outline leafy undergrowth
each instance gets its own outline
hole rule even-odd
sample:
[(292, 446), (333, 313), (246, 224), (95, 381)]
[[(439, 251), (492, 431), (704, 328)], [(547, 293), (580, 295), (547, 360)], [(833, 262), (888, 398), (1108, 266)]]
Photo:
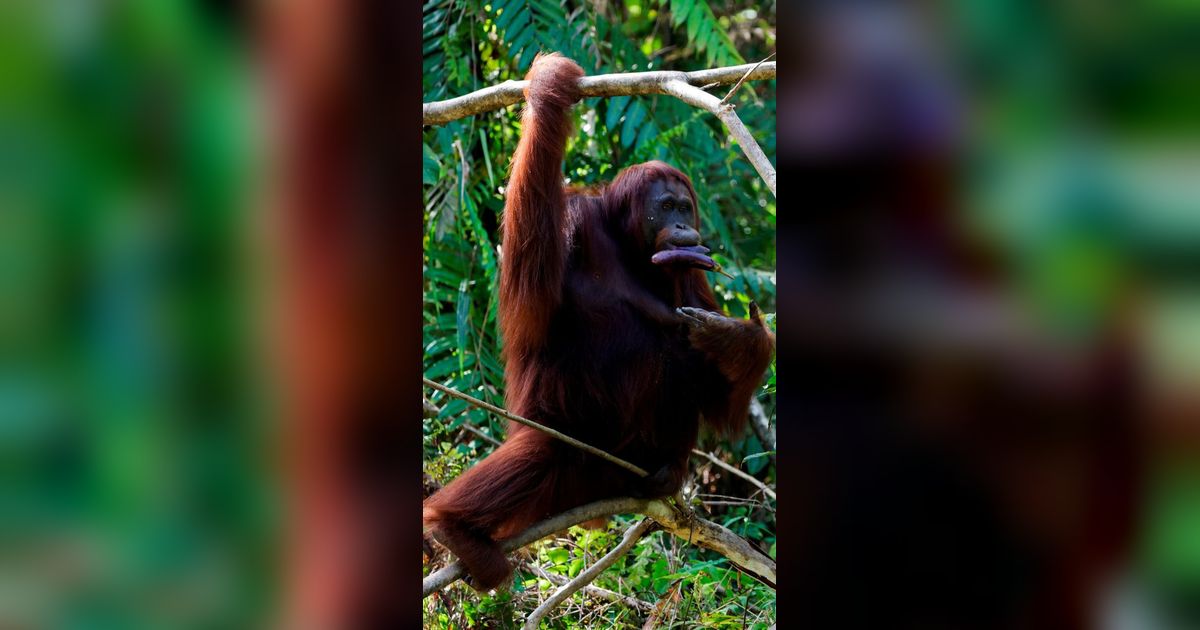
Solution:
[[(586, 590), (575, 593), (543, 620), (543, 628), (640, 628), (653, 621), (652, 628), (768, 628), (775, 620), (775, 591), (733, 568), (721, 555), (696, 547), (661, 530), (648, 535), (591, 584), (645, 602), (645, 607), (614, 601)], [(620, 542), (621, 534), (637, 516), (612, 518), (604, 532), (573, 527), (564, 536), (547, 539), (513, 556), (520, 563), (511, 585), (482, 596), (460, 581), (424, 600), (426, 628), (521, 628), (525, 618), (563, 582), (546, 578), (546, 574), (571, 579)], [(738, 531), (774, 556), (774, 537), (760, 521), (761, 514), (751, 517), (750, 512), (764, 512), (739, 506), (717, 520)]]

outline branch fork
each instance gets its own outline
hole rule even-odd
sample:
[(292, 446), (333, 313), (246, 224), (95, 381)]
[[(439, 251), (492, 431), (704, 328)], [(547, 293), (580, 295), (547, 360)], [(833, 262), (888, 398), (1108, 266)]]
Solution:
[[(646, 515), (665, 530), (690, 542), (722, 554), (746, 573), (774, 589), (776, 582), (775, 561), (754, 548), (749, 542), (721, 525), (701, 518), (693, 512), (688, 516), (681, 516), (679, 508), (661, 500), (647, 500), (631, 498), (616, 498), (603, 500), (577, 507), (547, 519), (502, 543), (502, 549), (508, 553), (575, 525), (594, 519), (619, 514), (638, 513)], [(423, 598), (460, 579), (466, 573), (460, 562), (455, 562), (423, 578)]]
[[(764, 59), (758, 63), (688, 72), (674, 71), (658, 71), (593, 75), (580, 78), (579, 87), (583, 97), (603, 97), (662, 94), (674, 96), (684, 102), (712, 113), (723, 123), (769, 189), (776, 196), (776, 170), (735, 112), (730, 99), (743, 82), (750, 80), (768, 80), (776, 77), (776, 62)], [(423, 104), (423, 124), (431, 126), (442, 125), (457, 119), (506, 107), (524, 100), (524, 90), (529, 81), (509, 80), (460, 97)], [(704, 91), (710, 87), (731, 83), (736, 84), (725, 97), (720, 99)]]

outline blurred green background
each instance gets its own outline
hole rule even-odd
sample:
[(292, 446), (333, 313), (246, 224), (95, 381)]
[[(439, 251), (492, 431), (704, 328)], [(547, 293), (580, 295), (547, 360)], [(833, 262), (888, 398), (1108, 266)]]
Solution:
[(1146, 466), (1131, 555), (1097, 605), (1112, 628), (1200, 628), (1200, 178), (1200, 4), (1188, 2), (1082, 3), (961, 2), (947, 15), (976, 120), (971, 156), (964, 165), (966, 223), (1001, 247), (1012, 271), (1013, 291), (1067, 343), (1086, 343), (1105, 320), (1128, 323), (1137, 385), (1135, 446)]
[(251, 283), (257, 255), (247, 247), (247, 228), (257, 212), (249, 199), (261, 170), (253, 118), (255, 88), (243, 25), (201, 3), (139, 0), (128, 2), (5, 2), (0, 9), (0, 471), (0, 625), (11, 628), (252, 627), (270, 604), (275, 583), (276, 493), (267, 459), (265, 400), (257, 386)]

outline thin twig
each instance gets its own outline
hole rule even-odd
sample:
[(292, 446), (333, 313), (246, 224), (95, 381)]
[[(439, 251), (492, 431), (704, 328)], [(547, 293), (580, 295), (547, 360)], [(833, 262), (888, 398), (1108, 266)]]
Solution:
[(438, 390), (453, 397), (458, 398), (478, 407), (485, 409), (507, 419), (530, 427), (548, 434), (569, 444), (624, 468), (642, 477), (649, 476), (646, 471), (635, 465), (599, 449), (546, 426), (511, 413), (501, 408), (423, 377), (423, 383), (427, 386)]
[[(580, 590), (585, 594), (592, 597), (620, 604), (640, 613), (649, 613), (653, 608), (653, 604), (649, 602), (592, 584), (587, 584)], [(542, 578), (560, 586), (569, 582), (570, 578), (549, 572), (534, 564), (528, 564), (529, 569)]]
[(459, 154), (460, 158), (460, 192), (459, 203), (461, 208), (466, 197), (465, 190), (466, 183), (468, 176), (468, 167), (467, 162), (461, 141), (461, 139), (455, 139), (452, 144)]
[(749, 501), (758, 504), (762, 502), (751, 498), (713, 493), (697, 493), (694, 497), (702, 500), (711, 499), (723, 499), (739, 501)]
[[(500, 441), (484, 433), (479, 429), (475, 427), (468, 422), (464, 422), (461, 426), (461, 428), (476, 435), (497, 446), (502, 444)], [(435, 405), (428, 398), (422, 397), (423, 409), (424, 418), (433, 418), (439, 415), (441, 411), (439, 407)]]
[(756, 64), (744, 74), (730, 90), (727, 94), (721, 101), (722, 105), (726, 104), (736, 91), (750, 75), (751, 73), (765, 62), (775, 56), (774, 52)]
[(479, 429), (466, 422), (464, 422), (461, 426), (468, 431), (485, 440), (486, 441), (498, 446), (502, 445), (502, 442), (484, 433)]
[(721, 500), (712, 501), (710, 500), (701, 500), (705, 506), (733, 506), (759, 508), (765, 509), (769, 512), (776, 512), (775, 508), (767, 504), (760, 502), (746, 499), (748, 500), (725, 501)]
[(662, 84), (662, 89), (668, 94), (676, 97), (688, 104), (705, 110), (715, 115), (722, 121), (757, 172), (766, 184), (772, 195), (776, 195), (776, 171), (757, 142), (731, 106), (726, 105), (714, 96), (682, 80), (672, 80)]
[(629, 527), (626, 531), (621, 542), (614, 548), (593, 564), (567, 583), (561, 586), (544, 602), (535, 609), (528, 617), (524, 626), (525, 630), (537, 630), (540, 621), (552, 609), (581, 588), (596, 579), (602, 572), (633, 547), (640, 538), (657, 525), (653, 519), (646, 518), (636, 524)]
[(776, 499), (776, 493), (762, 482), (751, 475), (732, 466), (719, 459), (715, 455), (696, 449), (692, 449), (692, 453), (700, 456), (705, 457), (718, 466), (752, 483), (773, 499)]
[(680, 592), (683, 582), (683, 578), (676, 578), (668, 587), (664, 593), (657, 601), (652, 612), (643, 628), (671, 628), (676, 616), (681, 598)]

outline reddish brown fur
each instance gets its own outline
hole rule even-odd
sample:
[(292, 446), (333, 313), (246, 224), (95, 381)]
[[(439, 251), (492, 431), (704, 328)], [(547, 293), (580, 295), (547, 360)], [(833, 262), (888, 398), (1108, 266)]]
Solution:
[(505, 580), (511, 570), (497, 543), (547, 516), (597, 499), (616, 496), (660, 496), (674, 493), (682, 482), (701, 418), (728, 434), (743, 430), (748, 404), (773, 352), (773, 337), (759, 319), (730, 321), (719, 333), (692, 333), (674, 310), (682, 305), (718, 311), (704, 272), (697, 270), (665, 270), (649, 263), (655, 246), (640, 234), (647, 187), (657, 178), (675, 179), (685, 184), (695, 207), (696, 197), (690, 181), (681, 171), (659, 161), (628, 167), (610, 185), (585, 189), (563, 189), (561, 166), (570, 129), (569, 107), (580, 98), (577, 83), (583, 72), (574, 62), (555, 54), (537, 57), (529, 74), (522, 133), (513, 161), (504, 217), (500, 307), (509, 409), (613, 453), (654, 473), (647, 480), (515, 422), (504, 445), (424, 502), (424, 520), (435, 536), (463, 561), (479, 589), (493, 588)]

